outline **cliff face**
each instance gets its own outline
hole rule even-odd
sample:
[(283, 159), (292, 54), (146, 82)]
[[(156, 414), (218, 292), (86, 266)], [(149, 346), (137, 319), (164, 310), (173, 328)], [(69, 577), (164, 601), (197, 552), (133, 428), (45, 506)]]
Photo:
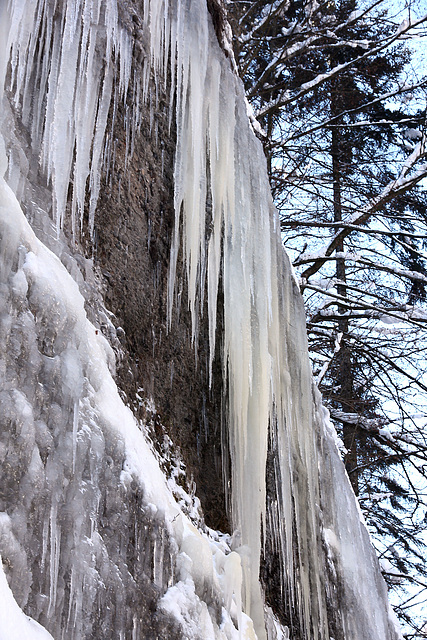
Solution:
[[(224, 16), (218, 3), (199, 0), (124, 2), (96, 0), (22, 0), (1, 8), (0, 95), (2, 101), (0, 162), (1, 314), (1, 430), (0, 551), (10, 587), (19, 606), (58, 639), (121, 638), (313, 638), (392, 639), (399, 636), (389, 616), (385, 587), (334, 442), (334, 436), (312, 384), (307, 357), (303, 307), (287, 258), (283, 255), (261, 149), (248, 123), (242, 88), (225, 53)], [(0, 612), (0, 633), (22, 640), (21, 626), (30, 624), (17, 612), (12, 627)]]
[(93, 249), (95, 263), (102, 277), (106, 304), (125, 334), (120, 333), (124, 354), (118, 370), (119, 385), (135, 408), (137, 417), (146, 420), (144, 407), (138, 407), (137, 394), (153, 399), (156, 409), (153, 440), (161, 444), (166, 433), (182, 452), (189, 478), (194, 478), (207, 524), (216, 529), (229, 530), (225, 504), (221, 449), (222, 401), (222, 372), (217, 370), (210, 387), (208, 371), (209, 345), (206, 324), (202, 324), (195, 344), (191, 336), (191, 320), (187, 304), (187, 289), (182, 267), (179, 281), (180, 301), (170, 329), (167, 323), (167, 287), (174, 220), (174, 187), (173, 164), (174, 133), (170, 132), (168, 124), (168, 104), (163, 97), (155, 115), (155, 133), (150, 130), (149, 113), (143, 113), (140, 132), (136, 139), (132, 162), (124, 169), (126, 133), (122, 125), (123, 110), (119, 109), (118, 122), (115, 128), (116, 150), (115, 169), (103, 184), (96, 213), (96, 238), (94, 248), (89, 241), (89, 252)]

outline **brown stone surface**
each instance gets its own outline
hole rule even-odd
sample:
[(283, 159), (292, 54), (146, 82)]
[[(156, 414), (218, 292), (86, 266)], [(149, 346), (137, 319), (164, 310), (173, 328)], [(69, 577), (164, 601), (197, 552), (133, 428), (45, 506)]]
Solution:
[[(206, 322), (201, 322), (198, 344), (192, 345), (190, 315), (187, 308), (185, 281), (179, 264), (176, 290), (183, 293), (174, 310), (171, 332), (167, 327), (167, 286), (171, 237), (173, 229), (173, 162), (174, 140), (168, 129), (167, 102), (161, 101), (155, 115), (155, 125), (150, 133), (148, 106), (136, 141), (134, 155), (128, 167), (124, 169), (125, 137), (122, 112), (117, 115), (114, 132), (117, 137), (116, 164), (107, 183), (104, 179), (95, 220), (95, 263), (102, 274), (105, 285), (105, 303), (115, 315), (125, 334), (119, 331), (125, 354), (118, 372), (118, 382), (133, 407), (136, 393), (153, 398), (158, 415), (156, 439), (162, 444), (162, 425), (180, 450), (187, 467), (188, 476), (194, 478), (207, 523), (211, 527), (227, 530), (228, 522), (225, 511), (221, 455), (221, 416), (222, 410), (221, 375), (214, 376), (213, 386), (209, 391), (207, 365), (208, 346)], [(143, 406), (139, 417), (144, 418)]]

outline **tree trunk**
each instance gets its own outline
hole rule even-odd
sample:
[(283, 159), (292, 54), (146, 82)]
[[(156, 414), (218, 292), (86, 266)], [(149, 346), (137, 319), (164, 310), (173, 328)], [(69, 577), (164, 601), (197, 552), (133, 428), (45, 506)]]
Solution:
[[(337, 364), (336, 385), (339, 389), (337, 399), (343, 412), (348, 413), (354, 413), (354, 380), (351, 350), (349, 344), (349, 322), (347, 314), (347, 305), (339, 304), (338, 311), (341, 316), (338, 321), (338, 330), (341, 335), (340, 349), (336, 357)], [(342, 203), (342, 176), (345, 169), (342, 159), (341, 133), (339, 127), (333, 127), (332, 132), (331, 150), (332, 162), (333, 198), (334, 222), (341, 222), (343, 218)], [(355, 495), (359, 494), (357, 467), (358, 460), (357, 449), (357, 425), (343, 422), (343, 440), (346, 451), (344, 461)], [(337, 257), (336, 262), (336, 277), (339, 282), (336, 287), (337, 293), (344, 298), (347, 297), (345, 257)], [(331, 105), (332, 117), (340, 112), (337, 100), (339, 95), (338, 90), (332, 89)], [(341, 240), (335, 252), (344, 253), (344, 240)]]

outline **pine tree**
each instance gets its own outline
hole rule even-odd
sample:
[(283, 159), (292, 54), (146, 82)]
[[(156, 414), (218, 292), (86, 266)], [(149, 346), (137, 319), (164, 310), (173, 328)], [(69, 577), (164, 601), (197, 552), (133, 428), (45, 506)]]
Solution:
[(360, 9), (353, 1), (332, 2), (229, 2), (233, 25), (239, 36), (235, 50), (247, 93), (265, 133), (263, 140), (273, 192), (282, 218), (285, 245), (293, 254), (307, 305), (309, 341), (316, 378), (344, 443), (344, 459), (352, 485), (360, 500), (385, 567), (385, 576), (391, 586), (399, 585), (411, 569), (415, 581), (424, 571), (420, 549), (425, 503), (417, 488), (426, 462), (426, 443), (411, 408), (427, 390), (420, 377), (425, 360), (421, 350), (425, 334), (425, 290), (427, 275), (424, 251), (427, 226), (425, 192), (418, 186), (427, 169), (424, 163), (425, 104), (420, 103), (427, 79), (403, 84), (411, 55), (401, 43), (414, 26), (389, 21), (385, 12)]

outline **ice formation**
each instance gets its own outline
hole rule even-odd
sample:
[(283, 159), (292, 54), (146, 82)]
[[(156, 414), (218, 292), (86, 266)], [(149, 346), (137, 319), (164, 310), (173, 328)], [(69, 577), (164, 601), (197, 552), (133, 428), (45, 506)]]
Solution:
[(53, 640), (51, 635), (40, 625), (34, 620), (25, 615), (19, 607), (14, 598), (7, 581), (2, 564), (0, 561), (0, 598), (2, 605), (0, 612), (0, 637), (9, 640)]
[[(7, 345), (8, 353), (3, 355), (1, 405), (2, 419), (9, 423), (11, 440), (16, 431), (18, 443), (8, 442), (6, 465), (16, 464), (15, 477), (18, 481), (17, 503), (9, 505), (13, 514), (2, 513), (0, 519), (2, 547), (11, 566), (11, 582), (23, 604), (28, 603), (33, 576), (24, 543), (34, 555), (40, 552), (41, 572), (47, 566), (47, 594), (40, 596), (39, 610), (43, 611), (55, 637), (87, 637), (79, 619), (82, 607), (96, 617), (98, 603), (85, 602), (98, 582), (106, 590), (116, 571), (121, 582), (120, 567), (114, 566), (105, 536), (100, 534), (103, 504), (100, 486), (117, 474), (115, 491), (121, 500), (138, 485), (144, 493), (144, 509), (166, 529), (154, 540), (153, 561), (153, 581), (164, 587), (167, 545), (163, 538), (171, 537), (169, 555), (177, 555), (175, 584), (164, 594), (159, 607), (179, 619), (185, 616), (206, 638), (250, 638), (251, 623), (247, 621), (248, 632), (239, 636), (224, 610), (222, 615), (224, 630), (214, 629), (206, 604), (196, 593), (209, 590), (221, 602), (220, 593), (226, 592), (229, 608), (237, 607), (237, 615), (243, 616), (239, 597), (240, 583), (235, 585), (229, 571), (230, 558), (237, 557), (225, 545), (203, 536), (183, 514), (168, 488), (158, 464), (130, 410), (122, 402), (110, 371), (113, 366), (113, 353), (106, 340), (87, 319), (83, 299), (76, 283), (56, 256), (35, 237), (12, 191), (1, 177), (0, 190), (0, 223), (2, 263), (2, 304), (14, 310), (2, 320), (2, 343)], [(67, 607), (63, 612), (64, 586), (61, 579), (65, 566), (69, 572), (69, 593)], [(35, 531), (14, 531), (19, 525), (23, 528), (42, 525), (41, 540), (34, 541)], [(3, 487), (3, 502), (14, 491), (15, 487)], [(118, 472), (112, 456), (123, 458)], [(28, 512), (31, 508), (41, 510), (33, 520)], [(46, 400), (53, 388), (56, 402)], [(26, 358), (26, 367), (20, 367), (19, 356)], [(110, 500), (115, 499), (110, 485)], [(120, 503), (115, 516), (120, 517)]]
[[(0, 542), (10, 585), (19, 605), (48, 629), (55, 640), (106, 637), (139, 639), (155, 637), (280, 639), (289, 633), (265, 606), (259, 576), (264, 534), (268, 531), (280, 562), (283, 598), (298, 620), (299, 637), (316, 639), (391, 640), (398, 637), (387, 603), (386, 589), (342, 465), (326, 415), (313, 387), (307, 354), (304, 313), (289, 263), (282, 250), (277, 220), (269, 190), (262, 149), (249, 124), (242, 87), (217, 42), (204, 0), (144, 0), (142, 20), (143, 61), (138, 66), (134, 38), (120, 18), (120, 4), (113, 0), (16, 0), (1, 5), (0, 95), (2, 103), (0, 150), (0, 180), (1, 286), (1, 418), (11, 435), (1, 442), (2, 463), (17, 484), (3, 487)], [(88, 321), (80, 276), (61, 228), (69, 214), (74, 235), (86, 224), (93, 235), (101, 174), (115, 169), (114, 127), (120, 109), (124, 114), (126, 134), (125, 168), (131, 161), (142, 110), (150, 110), (154, 121), (159, 92), (166, 88), (170, 96), (170, 125), (176, 128), (174, 188), (175, 225), (172, 240), (168, 294), (169, 320), (176, 312), (178, 255), (183, 253), (194, 344), (207, 307), (211, 368), (216, 346), (219, 288), (223, 293), (222, 357), (231, 467), (231, 511), (234, 533), (230, 544), (192, 524), (170, 492), (161, 469), (130, 409), (124, 406), (114, 381), (114, 354), (105, 337)], [(268, 500), (266, 486), (268, 440), (275, 457), (275, 495)], [(56, 233), (48, 227), (50, 211)]]

